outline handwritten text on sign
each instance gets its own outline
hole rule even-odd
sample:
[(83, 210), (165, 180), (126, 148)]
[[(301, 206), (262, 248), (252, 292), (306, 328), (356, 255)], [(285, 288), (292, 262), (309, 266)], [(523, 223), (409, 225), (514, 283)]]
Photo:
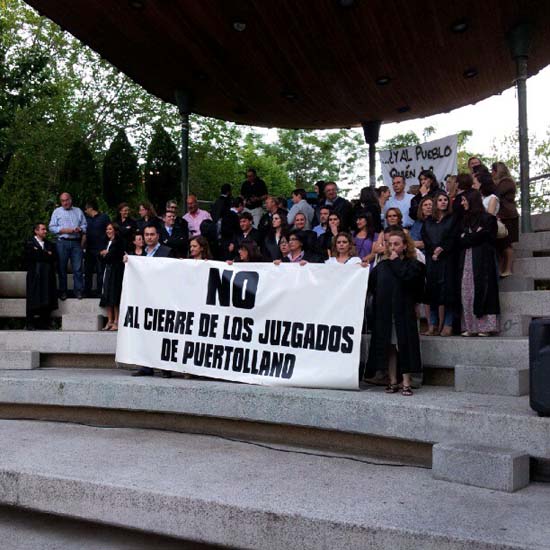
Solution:
[(429, 170), (434, 173), (438, 182), (443, 183), (448, 175), (457, 174), (457, 136), (453, 135), (437, 140), (405, 148), (381, 151), (379, 153), (384, 184), (391, 187), (392, 178), (397, 175), (404, 176), (406, 183), (406, 188), (418, 183), (419, 174), (423, 170)]

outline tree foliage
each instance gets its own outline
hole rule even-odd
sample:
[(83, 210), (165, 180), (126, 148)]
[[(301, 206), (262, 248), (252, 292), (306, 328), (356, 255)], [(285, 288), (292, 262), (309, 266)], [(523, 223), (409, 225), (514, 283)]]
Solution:
[(134, 149), (130, 143), (124, 129), (120, 129), (110, 146), (105, 156), (103, 164), (103, 195), (109, 207), (114, 208), (121, 202), (130, 202), (139, 191), (139, 173), (137, 159)]
[(101, 195), (101, 187), (99, 174), (97, 165), (86, 143), (81, 140), (77, 140), (72, 144), (63, 168), (60, 181), (62, 190), (70, 193), (73, 199), (74, 204), (83, 207), (86, 200), (92, 198), (96, 198)]
[(148, 198), (158, 211), (161, 211), (167, 201), (173, 199), (181, 202), (180, 182), (181, 176), (181, 169), (180, 160), (177, 149), (170, 136), (162, 126), (158, 125), (155, 130), (147, 151), (145, 170), (145, 190)]

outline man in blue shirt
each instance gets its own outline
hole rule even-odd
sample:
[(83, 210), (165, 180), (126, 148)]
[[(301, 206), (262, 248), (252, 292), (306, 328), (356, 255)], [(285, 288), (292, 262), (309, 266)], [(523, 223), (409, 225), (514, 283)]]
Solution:
[(398, 208), (403, 216), (402, 223), (404, 228), (410, 228), (414, 222), (409, 216), (409, 212), (413, 196), (405, 192), (405, 180), (403, 176), (397, 175), (392, 178), (392, 185), (394, 193), (385, 203), (383, 213), (385, 215), (389, 208)]
[(57, 236), (56, 246), (58, 255), (58, 266), (60, 299), (64, 301), (67, 297), (67, 266), (70, 258), (73, 273), (74, 289), (75, 297), (79, 299), (83, 298), (83, 281), (82, 268), (83, 250), (81, 244), (82, 236), (86, 233), (87, 224), (83, 213), (79, 208), (72, 206), (72, 198), (69, 193), (65, 192), (60, 195), (61, 206), (53, 211), (49, 226), (49, 231)]

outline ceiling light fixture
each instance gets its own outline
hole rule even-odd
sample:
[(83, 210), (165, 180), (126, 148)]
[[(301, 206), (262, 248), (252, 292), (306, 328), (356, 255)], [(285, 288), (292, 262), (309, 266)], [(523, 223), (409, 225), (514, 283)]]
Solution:
[(462, 18), (455, 21), (450, 27), (452, 32), (455, 33), (460, 34), (466, 32), (469, 28), (469, 23), (467, 19), (466, 18)]
[(297, 94), (293, 93), (295, 92), (287, 91), (283, 91), (281, 94), (282, 97), (290, 101), (296, 101), (298, 98)]
[(463, 77), (467, 79), (473, 78), (477, 76), (478, 74), (478, 72), (476, 68), (471, 67), (471, 68), (466, 69), (463, 73)]
[(234, 22), (233, 20), (232, 27), (233, 29), (238, 32), (243, 32), (245, 29), (246, 31), (247, 26), (245, 22), (240, 20), (235, 20)]
[(411, 110), (411, 107), (407, 105), (405, 105), (397, 108), (397, 112), (403, 114), (401, 113), (405, 113)]
[(391, 78), (387, 76), (381, 76), (376, 79), (376, 84), (379, 86), (383, 86), (387, 85), (391, 82)]
[(145, 2), (144, 0), (129, 0), (129, 5), (132, 9), (139, 10), (144, 8)]

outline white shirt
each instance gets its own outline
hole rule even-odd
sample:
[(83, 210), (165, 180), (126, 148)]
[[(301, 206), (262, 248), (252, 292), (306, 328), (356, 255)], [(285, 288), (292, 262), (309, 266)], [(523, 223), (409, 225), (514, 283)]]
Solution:
[(335, 264), (346, 265), (360, 264), (362, 261), (360, 257), (354, 256), (355, 257), (351, 257), (344, 263), (339, 262), (336, 257), (331, 257), (327, 259), (324, 263), (327, 264)]
[(490, 202), (492, 198), (496, 198), (496, 209), (493, 215), (497, 215), (499, 211), (500, 207), (500, 201), (499, 199), (496, 195), (492, 194), (488, 196), (484, 198), (483, 198), (482, 202), (485, 209), (487, 211)]

